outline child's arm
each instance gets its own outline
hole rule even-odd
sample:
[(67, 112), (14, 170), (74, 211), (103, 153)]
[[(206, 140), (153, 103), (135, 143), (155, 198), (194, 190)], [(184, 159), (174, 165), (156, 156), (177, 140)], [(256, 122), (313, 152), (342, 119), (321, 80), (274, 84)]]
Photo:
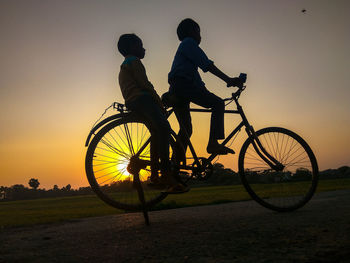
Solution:
[(240, 87), (244, 84), (243, 83), (241, 79), (237, 78), (233, 78), (229, 77), (214, 65), (214, 62), (209, 59), (208, 58), (202, 49), (193, 41), (187, 41), (185, 45), (184, 47), (183, 45), (182, 51), (186, 57), (190, 59), (191, 61), (205, 72), (209, 71), (210, 72), (227, 83), (227, 87), (235, 86)]
[(209, 65), (208, 70), (210, 72), (214, 75), (221, 79), (225, 82), (227, 83), (227, 87), (233, 87), (237, 86), (237, 87), (241, 88), (243, 84), (243, 82), (240, 78), (236, 77), (233, 78), (229, 77), (219, 69), (212, 63), (213, 64)]

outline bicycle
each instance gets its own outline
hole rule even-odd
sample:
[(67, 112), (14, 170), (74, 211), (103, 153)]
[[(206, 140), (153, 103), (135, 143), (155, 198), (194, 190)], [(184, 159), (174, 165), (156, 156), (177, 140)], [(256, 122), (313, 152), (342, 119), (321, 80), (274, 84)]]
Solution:
[[(312, 197), (316, 189), (318, 180), (318, 167), (316, 158), (308, 144), (299, 135), (285, 128), (275, 127), (264, 128), (257, 131), (250, 125), (241, 105), (238, 101), (246, 86), (244, 86), (224, 100), (228, 104), (235, 101), (236, 109), (230, 110), (225, 109), (225, 114), (239, 114), (242, 120), (222, 142), (225, 146), (244, 126), (248, 137), (240, 150), (238, 161), (239, 176), (244, 187), (252, 198), (264, 207), (280, 212), (292, 211), (305, 205)], [(87, 151), (85, 163), (85, 167), (88, 180), (95, 193), (104, 201), (113, 207), (129, 211), (144, 211), (146, 222), (148, 224), (147, 210), (166, 198), (167, 194), (153, 188), (149, 186), (150, 178), (150, 146), (151, 128), (147, 122), (126, 109), (124, 105), (115, 102), (112, 106), (120, 112), (98, 123), (90, 132), (86, 141)], [(218, 154), (212, 154), (206, 158), (198, 156), (189, 138), (188, 145), (191, 156), (183, 160), (183, 148), (175, 132), (171, 129), (170, 148), (170, 157), (176, 174), (181, 175), (177, 178), (186, 184), (191, 179), (206, 180), (213, 172), (212, 162)], [(208, 109), (191, 108), (190, 112), (212, 112)], [(167, 113), (168, 117), (174, 112), (173, 105), (168, 105)]]

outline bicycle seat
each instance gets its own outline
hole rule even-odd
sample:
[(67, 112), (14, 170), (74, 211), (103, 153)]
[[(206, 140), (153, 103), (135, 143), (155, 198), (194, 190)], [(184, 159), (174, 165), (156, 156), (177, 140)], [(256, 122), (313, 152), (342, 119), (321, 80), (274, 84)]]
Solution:
[(164, 93), (161, 97), (162, 103), (163, 103), (165, 107), (169, 108), (170, 107), (174, 107), (179, 104), (179, 100), (175, 95), (170, 93), (171, 92), (168, 92)]

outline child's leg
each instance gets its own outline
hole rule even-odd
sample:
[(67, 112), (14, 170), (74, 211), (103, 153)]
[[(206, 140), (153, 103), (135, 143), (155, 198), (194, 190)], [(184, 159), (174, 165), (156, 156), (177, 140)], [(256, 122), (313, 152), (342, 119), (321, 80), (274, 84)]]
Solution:
[(202, 88), (195, 87), (191, 81), (181, 78), (177, 78), (170, 81), (170, 92), (176, 95), (181, 102), (182, 102), (180, 106), (185, 105), (176, 110), (175, 111), (177, 118), (181, 120), (183, 127), (180, 127), (180, 131), (179, 136), (182, 135), (181, 130), (186, 130), (190, 136), (192, 133), (192, 129), (190, 113), (189, 108), (189, 102), (192, 102), (203, 107), (212, 109), (211, 123), (210, 130), (210, 142), (217, 142), (218, 139), (224, 139), (224, 111), (225, 107), (224, 102), (221, 98), (210, 92), (204, 87)]
[(209, 139), (207, 149), (208, 153), (214, 153), (221, 154), (234, 153), (234, 151), (218, 143), (218, 139), (225, 139), (224, 130), (224, 114), (225, 106), (224, 102), (221, 98), (210, 92), (209, 92), (205, 87), (201, 89), (194, 92), (189, 93), (189, 97), (190, 101), (203, 107), (212, 109)]
[(224, 130), (224, 112), (225, 108), (224, 101), (219, 97), (205, 89), (201, 89), (200, 91), (191, 93), (190, 100), (194, 103), (203, 107), (212, 109), (211, 121), (210, 130), (209, 143), (215, 142), (219, 139), (225, 139)]
[(152, 136), (151, 138), (150, 149), (151, 171), (151, 181), (157, 182), (155, 181), (157, 181), (159, 177), (158, 172), (160, 167), (159, 164), (159, 149), (156, 136)]
[(190, 111), (190, 106), (189, 102), (185, 102), (180, 105), (176, 105), (176, 107), (174, 107), (174, 111), (178, 121), (180, 125), (180, 130), (179, 128), (178, 136), (182, 143), (184, 148), (185, 154), (188, 144), (188, 138), (190, 138), (192, 134), (192, 127)]
[[(176, 179), (172, 176), (170, 167), (169, 154), (169, 146), (170, 132), (171, 128), (162, 110), (150, 95), (144, 95), (136, 101), (129, 106), (130, 109), (136, 112), (145, 118), (149, 123), (151, 127), (151, 131), (152, 135), (156, 141), (156, 145), (155, 149), (152, 149), (153, 157), (156, 153), (157, 155), (156, 150), (158, 150), (158, 155), (161, 161), (160, 163), (160, 167), (164, 181), (170, 187), (165, 191), (168, 193), (181, 193), (186, 192), (190, 189), (178, 183)], [(155, 145), (154, 142), (152, 147)]]
[(160, 159), (160, 167), (156, 167), (151, 169), (157, 170), (160, 168), (162, 172), (162, 174), (168, 172), (169, 169), (170, 171), (169, 150), (170, 126), (166, 118), (162, 112), (161, 109), (157, 109), (157, 105), (152, 105), (150, 104), (147, 110), (144, 111), (143, 114), (149, 122), (152, 128), (152, 132), (151, 151), (151, 161), (158, 164), (158, 160)]
[(185, 153), (186, 155), (186, 151), (188, 144), (188, 138), (190, 138), (192, 134), (192, 127), (190, 109), (190, 98), (189, 94), (195, 89), (192, 82), (186, 79), (180, 78), (176, 78), (169, 81), (170, 85), (170, 93), (177, 97), (177, 105), (174, 105), (174, 111), (180, 126), (178, 135), (183, 145)]
[[(151, 95), (146, 94), (136, 100), (128, 106), (131, 110), (144, 117), (149, 124), (151, 128), (152, 137), (151, 140), (151, 163), (158, 163), (159, 158), (161, 161), (160, 169), (165, 173), (169, 168), (169, 150), (170, 126), (167, 120), (160, 107), (154, 100)], [(157, 167), (152, 167), (152, 173), (159, 169), (158, 165)]]

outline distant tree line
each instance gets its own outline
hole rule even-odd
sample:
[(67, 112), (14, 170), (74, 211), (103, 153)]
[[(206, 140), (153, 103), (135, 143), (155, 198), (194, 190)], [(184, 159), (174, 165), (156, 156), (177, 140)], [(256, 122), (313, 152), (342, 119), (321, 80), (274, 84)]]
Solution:
[[(28, 183), (30, 189), (21, 184), (17, 184), (10, 187), (0, 186), (0, 201), (6, 201), (19, 200), (43, 198), (59, 197), (83, 195), (89, 195), (94, 193), (90, 187), (81, 187), (78, 189), (72, 189), (70, 184), (60, 188), (55, 184), (52, 189), (47, 190), (38, 188), (40, 184), (39, 179), (31, 178)], [(258, 183), (265, 183), (294, 180), (295, 181), (302, 180), (309, 177), (310, 171), (303, 169), (298, 169), (293, 175), (289, 172), (282, 173), (275, 173), (277, 174), (270, 173), (266, 175), (248, 171), (249, 180), (251, 183), (254, 179)], [(241, 182), (239, 174), (228, 168), (226, 168), (220, 163), (215, 163), (213, 166), (213, 174), (203, 182), (207, 185), (225, 185), (240, 184)], [(350, 178), (350, 167), (346, 166), (343, 166), (337, 169), (330, 169), (320, 172), (320, 180), (344, 178)], [(132, 188), (129, 185), (133, 183), (129, 181), (124, 181), (103, 186), (104, 190), (117, 191), (128, 191)], [(197, 181), (192, 184), (200, 186)]]
[(44, 189), (38, 189), (40, 183), (38, 179), (33, 178), (29, 180), (28, 184), (30, 188), (27, 187), (22, 184), (16, 184), (10, 187), (0, 186), (0, 201), (9, 201), (31, 199), (45, 198), (58, 197), (84, 195), (93, 194), (93, 193), (90, 187), (81, 187), (78, 189), (72, 189), (70, 184), (60, 188), (56, 185), (53, 186), (53, 188), (48, 190)]
[[(246, 174), (250, 183), (268, 183), (288, 181), (302, 181), (306, 179), (309, 180), (311, 172), (303, 168), (299, 168), (293, 175), (289, 172), (269, 173), (265, 175), (254, 172), (248, 170)], [(205, 182), (206, 185), (228, 185), (241, 184), (241, 182), (239, 174), (228, 168), (226, 168), (220, 163), (215, 163), (213, 166), (213, 173)], [(319, 179), (322, 180), (333, 179), (350, 178), (350, 167), (346, 166), (343, 166), (337, 169), (330, 169), (323, 171), (319, 172)], [(194, 182), (193, 185), (199, 184), (198, 182)]]
[(214, 165), (213, 163), (213, 173), (205, 182), (206, 184), (213, 185), (222, 185), (239, 184), (242, 182), (241, 181), (238, 173), (229, 168), (225, 168), (223, 164), (219, 163), (215, 163)]
[(331, 179), (346, 178), (350, 178), (350, 167), (346, 166), (343, 166), (337, 169), (331, 169), (325, 170), (320, 172), (320, 179)]

